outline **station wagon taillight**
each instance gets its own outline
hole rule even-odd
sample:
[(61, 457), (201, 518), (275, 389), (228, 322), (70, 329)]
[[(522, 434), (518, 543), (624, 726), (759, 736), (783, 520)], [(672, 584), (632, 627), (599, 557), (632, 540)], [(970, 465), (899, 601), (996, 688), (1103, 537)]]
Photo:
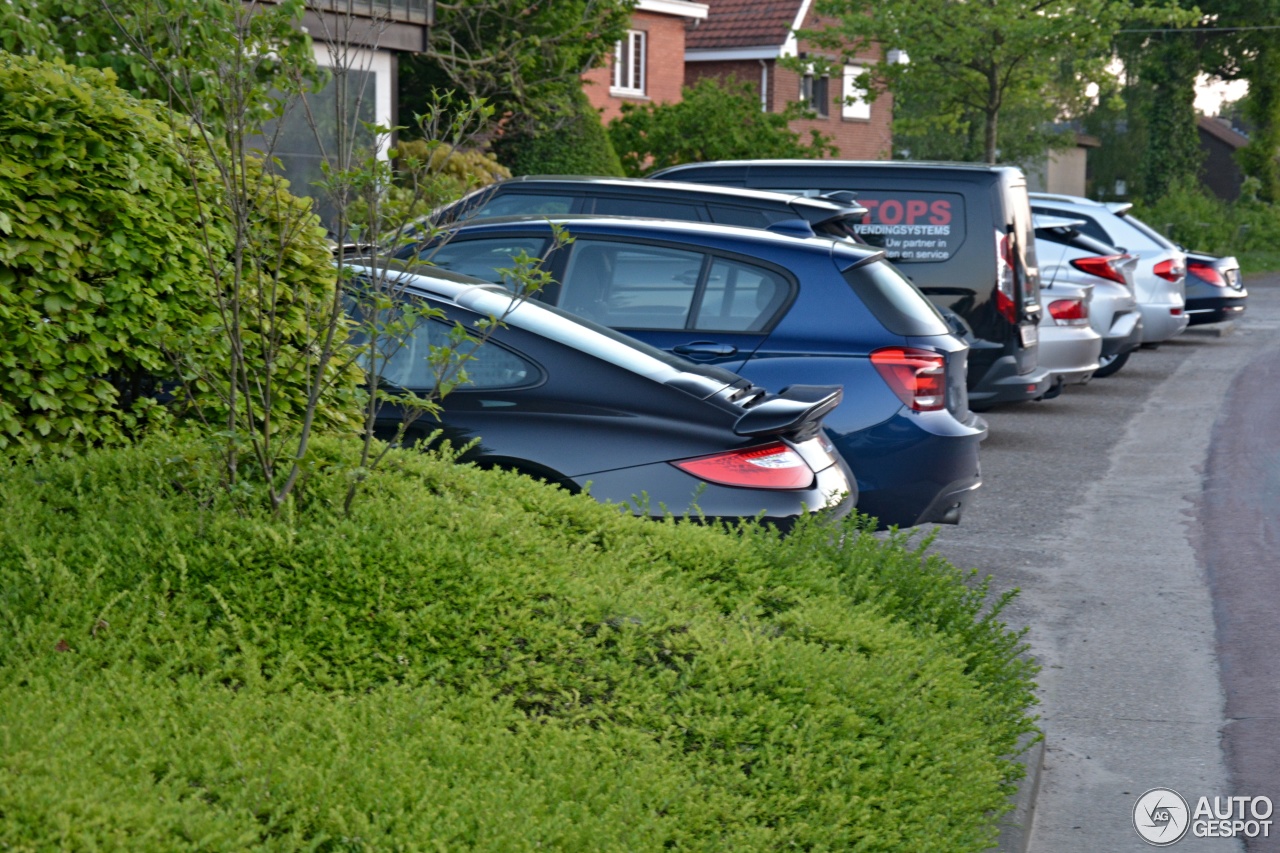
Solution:
[(1010, 323), (1017, 324), (1017, 312), (1015, 288), (1015, 276), (1014, 261), (1011, 242), (1008, 234), (997, 229), (995, 233), (997, 255), (996, 306), (999, 313)]
[(1210, 264), (1195, 261), (1191, 261), (1188, 266), (1190, 271), (1211, 285), (1218, 287), (1226, 287), (1227, 283), (1225, 279), (1219, 271), (1215, 267)]
[(780, 441), (761, 446), (711, 455), (671, 463), (676, 467), (702, 480), (721, 485), (750, 488), (784, 490), (809, 488), (815, 474), (798, 452)]
[(1171, 259), (1157, 263), (1153, 269), (1154, 274), (1162, 278), (1171, 282), (1177, 282), (1184, 278), (1185, 272), (1184, 267)]
[(870, 356), (871, 361), (879, 374), (904, 404), (916, 411), (935, 411), (945, 407), (946, 392), (946, 362), (942, 355), (930, 351), (907, 347), (887, 347), (873, 351)]
[(1126, 284), (1123, 274), (1114, 267), (1115, 262), (1124, 260), (1127, 256), (1122, 254), (1105, 256), (1095, 256), (1077, 259), (1070, 262), (1073, 267), (1082, 272), (1119, 283)]
[(1079, 326), (1087, 324), (1089, 315), (1087, 302), (1082, 299), (1060, 299), (1052, 302), (1048, 305), (1048, 311), (1057, 326)]

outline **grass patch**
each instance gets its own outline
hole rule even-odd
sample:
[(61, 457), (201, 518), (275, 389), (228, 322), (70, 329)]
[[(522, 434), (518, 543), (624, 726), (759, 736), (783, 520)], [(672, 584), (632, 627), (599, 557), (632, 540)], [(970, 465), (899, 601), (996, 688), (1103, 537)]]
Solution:
[(0, 485), (0, 843), (17, 848), (368, 850), (376, 849), (579, 850), (738, 849), (982, 850), (1021, 768), (1007, 757), (1031, 725), (1032, 673), (1021, 640), (985, 605), (986, 585), (897, 536), (883, 542), (851, 522), (802, 524), (786, 541), (752, 524), (733, 530), (643, 520), (516, 475), (479, 471), (428, 455), (401, 452), (373, 476), (349, 518), (339, 511), (355, 454), (344, 444), (321, 442), (291, 516), (276, 520), (215, 486), (212, 458), (197, 446), (159, 444), (7, 469)]

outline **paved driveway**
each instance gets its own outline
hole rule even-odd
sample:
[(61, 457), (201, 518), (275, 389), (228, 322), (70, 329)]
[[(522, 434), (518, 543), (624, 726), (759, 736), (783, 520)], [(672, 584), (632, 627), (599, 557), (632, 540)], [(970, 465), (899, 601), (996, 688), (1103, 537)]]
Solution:
[[(990, 411), (991, 438), (983, 445), (984, 487), (959, 527), (941, 528), (934, 549), (958, 564), (993, 574), (999, 588), (1020, 587), (1023, 593), (1008, 618), (1030, 627), (1030, 646), (1041, 664), (1041, 715), (1047, 746), (1030, 847), (1036, 853), (1150, 850), (1133, 826), (1133, 808), (1140, 794), (1163, 786), (1181, 793), (1194, 813), (1199, 797), (1266, 796), (1280, 804), (1280, 478), (1280, 276), (1250, 280), (1250, 311), (1227, 336), (1193, 330), (1153, 351), (1141, 350), (1118, 375), (1069, 389), (1058, 399)], [(1196, 837), (1189, 831), (1173, 850), (1224, 853), (1245, 849), (1240, 839)], [(1248, 852), (1280, 849), (1279, 812), (1269, 839), (1249, 842)]]

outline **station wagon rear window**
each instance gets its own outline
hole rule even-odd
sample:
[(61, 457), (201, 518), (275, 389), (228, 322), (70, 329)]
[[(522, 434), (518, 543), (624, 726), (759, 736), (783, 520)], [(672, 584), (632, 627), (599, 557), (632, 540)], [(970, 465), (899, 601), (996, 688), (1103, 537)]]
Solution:
[(857, 190), (857, 203), (868, 209), (867, 217), (853, 227), (868, 244), (885, 249), (888, 259), (898, 263), (946, 261), (955, 254), (965, 239), (965, 213), (963, 196), (957, 193)]

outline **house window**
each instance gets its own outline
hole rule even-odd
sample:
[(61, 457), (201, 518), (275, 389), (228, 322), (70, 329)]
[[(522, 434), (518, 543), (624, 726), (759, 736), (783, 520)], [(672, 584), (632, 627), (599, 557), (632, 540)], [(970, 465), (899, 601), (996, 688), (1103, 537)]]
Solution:
[(871, 106), (866, 97), (866, 90), (858, 86), (858, 79), (865, 69), (856, 65), (846, 65), (844, 69), (843, 82), (842, 118), (846, 119), (867, 120), (871, 119)]
[(829, 90), (829, 79), (826, 75), (818, 76), (811, 69), (802, 77), (801, 100), (806, 109), (812, 110), (819, 118), (827, 118), (829, 114), (830, 95)]
[(646, 81), (646, 32), (634, 30), (628, 32), (625, 38), (617, 43), (615, 50), (613, 77), (611, 92), (618, 94), (637, 95), (644, 96)]

